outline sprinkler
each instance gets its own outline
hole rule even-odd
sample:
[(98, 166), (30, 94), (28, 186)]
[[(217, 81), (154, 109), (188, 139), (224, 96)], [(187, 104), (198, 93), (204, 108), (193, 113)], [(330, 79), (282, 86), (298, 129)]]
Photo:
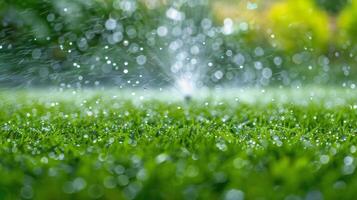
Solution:
[(191, 95), (187, 95), (187, 93), (184, 97), (185, 102), (189, 103), (192, 99), (192, 96)]
[(194, 83), (191, 78), (186, 77), (182, 77), (177, 80), (176, 79), (176, 84), (181, 94), (183, 94), (183, 95), (185, 102), (189, 102), (191, 101), (193, 97), (192, 98), (195, 88)]

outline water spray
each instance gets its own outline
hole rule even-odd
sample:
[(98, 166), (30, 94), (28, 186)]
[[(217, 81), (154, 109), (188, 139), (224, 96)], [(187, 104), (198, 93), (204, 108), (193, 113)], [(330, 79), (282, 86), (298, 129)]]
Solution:
[(185, 76), (178, 78), (176, 81), (176, 85), (179, 90), (183, 96), (185, 101), (188, 102), (190, 102), (192, 99), (193, 94), (195, 90), (195, 84), (191, 77), (189, 76)]

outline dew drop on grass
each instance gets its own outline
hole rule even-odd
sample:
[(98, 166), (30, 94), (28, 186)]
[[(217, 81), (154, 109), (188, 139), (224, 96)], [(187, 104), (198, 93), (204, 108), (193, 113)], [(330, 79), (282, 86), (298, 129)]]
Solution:
[(281, 66), (283, 61), (282, 62), (282, 58), (280, 57), (274, 57), (274, 61), (273, 59), (275, 65), (277, 66)]
[(117, 25), (117, 21), (114, 19), (111, 18), (109, 19), (105, 22), (105, 26), (107, 30), (114, 30), (115, 29)]
[(215, 72), (214, 75), (217, 80), (218, 80), (222, 79), (224, 74), (223, 73), (223, 72), (219, 70)]
[(123, 174), (121, 175), (119, 175), (118, 178), (118, 184), (122, 186), (125, 186), (129, 184), (129, 180), (128, 176), (127, 176)]
[(329, 161), (329, 156), (327, 155), (322, 155), (321, 154), (320, 159), (321, 164), (327, 164)]
[(230, 189), (232, 190), (228, 190), (226, 193), (225, 191), (224, 200), (244, 200), (244, 193), (240, 190), (234, 189)]
[(168, 34), (168, 30), (166, 26), (160, 26), (159, 28), (158, 26), (157, 33), (160, 37), (164, 37)]
[(79, 191), (85, 188), (87, 184), (86, 183), (86, 182), (83, 178), (79, 177), (78, 177), (74, 179), (72, 183), (72, 186), (75, 191)]
[(264, 68), (262, 71), (262, 76), (267, 79), (270, 79), (272, 76), (272, 70), (269, 68)]
[(216, 143), (216, 146), (219, 150), (223, 151), (227, 151), (228, 148), (226, 144), (224, 143), (226, 142), (220, 141)]
[(141, 55), (137, 57), (136, 60), (137, 64), (142, 65), (144, 65), (146, 63), (147, 59), (147, 57), (143, 55)]
[(20, 193), (22, 198), (23, 197), (25, 199), (32, 199), (34, 194), (32, 187), (29, 185), (25, 185), (25, 186), (21, 188)]
[(41, 163), (46, 164), (48, 163), (48, 158), (46, 157), (42, 157), (41, 159)]
[(116, 182), (117, 182), (115, 178), (111, 176), (107, 176), (109, 177), (104, 178), (103, 184), (105, 188), (112, 189), (116, 187)]
[(352, 165), (352, 164), (354, 160), (352, 156), (346, 156), (344, 159), (344, 164), (347, 165)]

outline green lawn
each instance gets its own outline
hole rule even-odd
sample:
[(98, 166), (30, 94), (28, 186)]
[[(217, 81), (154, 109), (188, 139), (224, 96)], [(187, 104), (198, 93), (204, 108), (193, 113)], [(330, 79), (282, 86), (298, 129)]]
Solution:
[(305, 88), (301, 89), (228, 90), (202, 95), (190, 102), (183, 102), (169, 92), (149, 91), (139, 91), (134, 94), (128, 91), (104, 90), (85, 90), (74, 93), (70, 91), (59, 92), (42, 89), (22, 91), (1, 90), (0, 95), (0, 199), (97, 199), (225, 199), (229, 200), (250, 199), (284, 199), (288, 200), (303, 199), (354, 199), (357, 195), (357, 160), (357, 94), (355, 90)]

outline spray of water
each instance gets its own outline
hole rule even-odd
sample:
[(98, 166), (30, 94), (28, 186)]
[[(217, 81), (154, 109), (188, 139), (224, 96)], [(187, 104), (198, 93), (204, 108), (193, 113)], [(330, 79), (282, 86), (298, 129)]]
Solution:
[[(330, 59), (324, 55), (315, 59), (306, 51), (300, 52), (292, 56), (290, 62), (288, 57), (279, 55), (270, 43), (274, 44), (275, 34), (271, 33), (270, 42), (258, 45), (247, 44), (242, 36), (247, 35), (255, 29), (246, 21), (241, 21), (227, 17), (220, 22), (213, 20), (209, 1), (202, 0), (194, 1), (165, 1), (155, 4), (146, 3), (152, 1), (131, 1), (109, 0), (105, 3), (101, 1), (77, 1), (59, 0), (33, 4), (33, 8), (29, 7), (23, 8), (9, 5), (0, 10), (2, 26), (0, 32), (0, 84), (16, 86), (56, 85), (62, 88), (102, 87), (107, 86), (131, 89), (172, 87), (188, 100), (204, 87), (219, 87), (226, 84), (230, 87), (238, 87), (243, 85), (266, 86), (274, 81), (283, 86), (300, 86), (302, 81), (298, 70), (304, 67), (311, 71), (316, 70), (315, 82), (322, 83), (329, 81)], [(345, 80), (342, 86), (355, 88), (357, 84), (352, 80)], [(341, 70), (346, 77), (352, 73), (350, 66), (344, 65)], [(250, 4), (250, 9), (256, 9), (256, 5)], [(321, 69), (315, 66), (316, 60)], [(292, 70), (287, 70), (284, 66), (288, 66)], [(300, 67), (293, 67), (294, 63)]]

